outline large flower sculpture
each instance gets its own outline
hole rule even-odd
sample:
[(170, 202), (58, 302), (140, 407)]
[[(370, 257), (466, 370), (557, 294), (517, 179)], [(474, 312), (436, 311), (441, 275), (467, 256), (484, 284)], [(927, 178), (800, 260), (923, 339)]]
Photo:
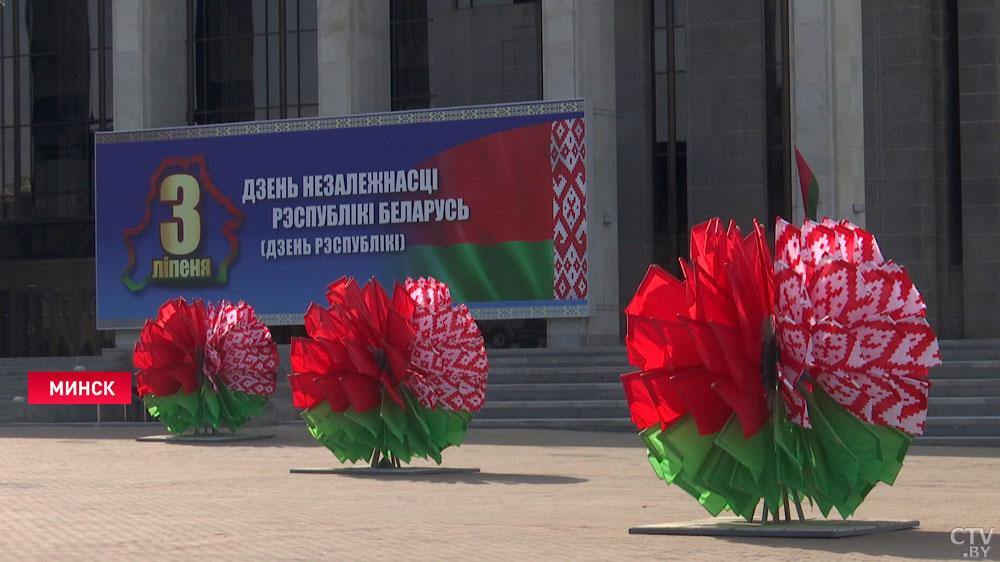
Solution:
[(295, 406), (305, 410), (301, 413), (314, 437), (342, 461), (370, 460), (373, 466), (396, 466), (415, 457), (430, 458), (440, 464), (442, 449), (462, 442), (472, 415), (483, 405), (488, 364), (482, 336), (466, 305), (453, 306), (447, 285), (430, 278), (396, 283), (391, 300), (375, 278), (361, 288), (353, 278), (343, 278), (328, 286), (329, 308), (312, 304), (304, 317), (308, 338), (294, 338), (291, 353), (293, 374), (289, 376)]
[(658, 476), (690, 493), (714, 516), (727, 509), (750, 520), (761, 498), (767, 511), (777, 518), (779, 508), (810, 498), (826, 517), (833, 507), (845, 518), (851, 515), (878, 481), (892, 484), (913, 435), (921, 435), (926, 415), (929, 367), (940, 363), (936, 337), (925, 319), (923, 301), (903, 269), (883, 259), (873, 235), (847, 222), (806, 221), (801, 229), (779, 219), (776, 229), (776, 259), (772, 261), (760, 224), (746, 238), (732, 222), (725, 232), (718, 218), (692, 228), (690, 263), (681, 261), (684, 282), (653, 265), (626, 310), (628, 325), (626, 341), (631, 363), (641, 371), (622, 376), (632, 418), (649, 450), (649, 458)]
[(169, 300), (159, 308), (158, 318), (147, 320), (134, 350), (134, 363), (137, 370), (137, 393), (144, 399), (147, 409), (174, 433), (205, 429), (217, 430), (224, 426), (235, 432), (252, 417), (260, 413), (276, 386), (278, 355), (269, 330), (256, 316), (252, 307), (242, 302), (235, 305), (226, 301), (206, 306), (200, 299), (188, 303), (183, 298)]

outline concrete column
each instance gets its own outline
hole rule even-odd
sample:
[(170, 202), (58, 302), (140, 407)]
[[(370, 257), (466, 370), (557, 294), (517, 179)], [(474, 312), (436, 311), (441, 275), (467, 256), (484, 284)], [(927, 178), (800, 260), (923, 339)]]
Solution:
[[(650, 264), (654, 262), (653, 177), (652, 149), (653, 145), (651, 52), (650, 48), (651, 20), (648, 3), (631, 0), (615, 0), (616, 52), (616, 88), (618, 137), (628, 141), (618, 143), (617, 153), (618, 203), (619, 216), (628, 218), (620, 222), (618, 227), (619, 275), (619, 302), (623, 308), (630, 302)], [(623, 314), (620, 319), (620, 328), (624, 334), (625, 319)]]
[(594, 2), (587, 0), (542, 0), (542, 45), (543, 87), (545, 100), (585, 97), (589, 108), (586, 136), (588, 240), (588, 279), (591, 316), (579, 319), (553, 319), (548, 321), (548, 346), (553, 347), (574, 347), (586, 345), (610, 345), (619, 343), (618, 249), (616, 96), (615, 85), (615, 6), (613, 2)]
[[(187, 52), (186, 3), (173, 0), (112, 0), (113, 68), (113, 125), (116, 130), (128, 130), (187, 125)], [(115, 330), (115, 344), (118, 349), (130, 350), (139, 338), (139, 330)]]
[[(698, 0), (687, 2), (686, 48), (687, 110), (687, 194), (689, 227), (718, 216), (725, 223), (733, 219), (747, 233), (755, 220), (767, 215), (766, 145), (767, 141), (763, 3), (725, 0)], [(679, 102), (677, 110), (679, 114), (685, 110)]]
[(319, 114), (325, 116), (390, 111), (390, 45), (389, 2), (364, 0), (318, 0), (318, 80)]
[[(963, 335), (967, 338), (1000, 338), (1000, 290), (996, 289), (1000, 268), (1000, 176), (997, 169), (1000, 152), (1000, 74), (1000, 31), (996, 24), (1000, 19), (1000, 5), (996, 2), (982, 3), (959, 3), (957, 8), (960, 135), (960, 182), (961, 196), (960, 230), (962, 258), (960, 264), (963, 277), (963, 303), (951, 303), (954, 308), (964, 309)], [(941, 290), (952, 296), (959, 292), (954, 284)], [(957, 270), (960, 262), (952, 256), (948, 269)]]
[(186, 125), (187, 95), (186, 3), (173, 0), (112, 0), (113, 70), (113, 125), (116, 130), (124, 130)]
[[(957, 177), (956, 167), (967, 163), (964, 153), (959, 160), (957, 135), (958, 92), (946, 78), (944, 61), (951, 60), (943, 46), (955, 47), (956, 31), (944, 27), (944, 3), (937, 0), (910, 0), (906, 2), (863, 1), (863, 51), (866, 202), (864, 227), (876, 235), (883, 254), (905, 268), (927, 304), (927, 318), (940, 337), (961, 337), (961, 269), (952, 267), (961, 258), (946, 247), (962, 232), (962, 218), (949, 225), (948, 216), (962, 200), (948, 202), (948, 195), (966, 180)], [(976, 54), (993, 53), (993, 38), (969, 51)], [(995, 154), (989, 159), (995, 177)], [(979, 50), (981, 45), (989, 45), (989, 50)], [(963, 115), (966, 107), (963, 99), (961, 109)]]
[[(791, 25), (790, 29), (792, 138), (818, 180), (820, 191), (818, 217), (828, 216), (837, 220), (847, 219), (860, 226), (865, 227), (864, 122), (862, 56), (862, 0), (791, 0), (789, 5)], [(793, 184), (794, 220), (801, 221), (804, 211), (796, 174)]]

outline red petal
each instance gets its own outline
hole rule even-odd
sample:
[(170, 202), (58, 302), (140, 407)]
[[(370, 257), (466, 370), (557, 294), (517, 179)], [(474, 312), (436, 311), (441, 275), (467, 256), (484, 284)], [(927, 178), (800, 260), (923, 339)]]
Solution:
[(660, 420), (655, 403), (641, 377), (642, 373), (628, 373), (621, 376), (625, 394), (629, 405), (631, 419), (640, 431), (657, 424)]

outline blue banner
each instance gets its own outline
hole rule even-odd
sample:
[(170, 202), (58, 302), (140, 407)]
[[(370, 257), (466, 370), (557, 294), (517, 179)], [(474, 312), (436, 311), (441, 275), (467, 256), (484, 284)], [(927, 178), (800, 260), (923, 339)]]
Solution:
[(432, 276), (450, 285), (455, 302), (466, 302), (478, 318), (530, 318), (587, 315), (585, 119), (582, 99), (296, 120), (96, 133), (97, 328), (139, 328), (169, 297), (246, 301), (268, 324), (299, 324), (310, 302), (325, 303), (325, 286), (344, 275), (363, 282), (375, 276), (385, 287), (409, 277)]

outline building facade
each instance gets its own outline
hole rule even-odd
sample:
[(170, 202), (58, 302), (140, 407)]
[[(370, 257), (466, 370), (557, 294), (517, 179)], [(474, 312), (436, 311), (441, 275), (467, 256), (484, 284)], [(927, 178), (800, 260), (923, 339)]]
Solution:
[(625, 331), (622, 311), (651, 262), (675, 271), (677, 258), (686, 255), (689, 227), (712, 217), (732, 218), (746, 231), (757, 218), (771, 231), (775, 217), (803, 218), (792, 154), (798, 148), (820, 183), (819, 214), (852, 221), (877, 234), (884, 253), (906, 267), (927, 301), (930, 320), (941, 338), (1000, 338), (1000, 292), (993, 280), (1000, 274), (1000, 50), (1000, 2), (837, 0), (60, 0), (6, 0), (0, 8), (0, 145), (3, 185), (0, 200), (0, 357), (96, 354), (110, 346), (128, 347), (136, 332), (103, 333), (95, 329), (93, 132), (579, 97), (588, 99), (589, 262), (591, 317), (548, 320), (549, 346), (617, 344)]

